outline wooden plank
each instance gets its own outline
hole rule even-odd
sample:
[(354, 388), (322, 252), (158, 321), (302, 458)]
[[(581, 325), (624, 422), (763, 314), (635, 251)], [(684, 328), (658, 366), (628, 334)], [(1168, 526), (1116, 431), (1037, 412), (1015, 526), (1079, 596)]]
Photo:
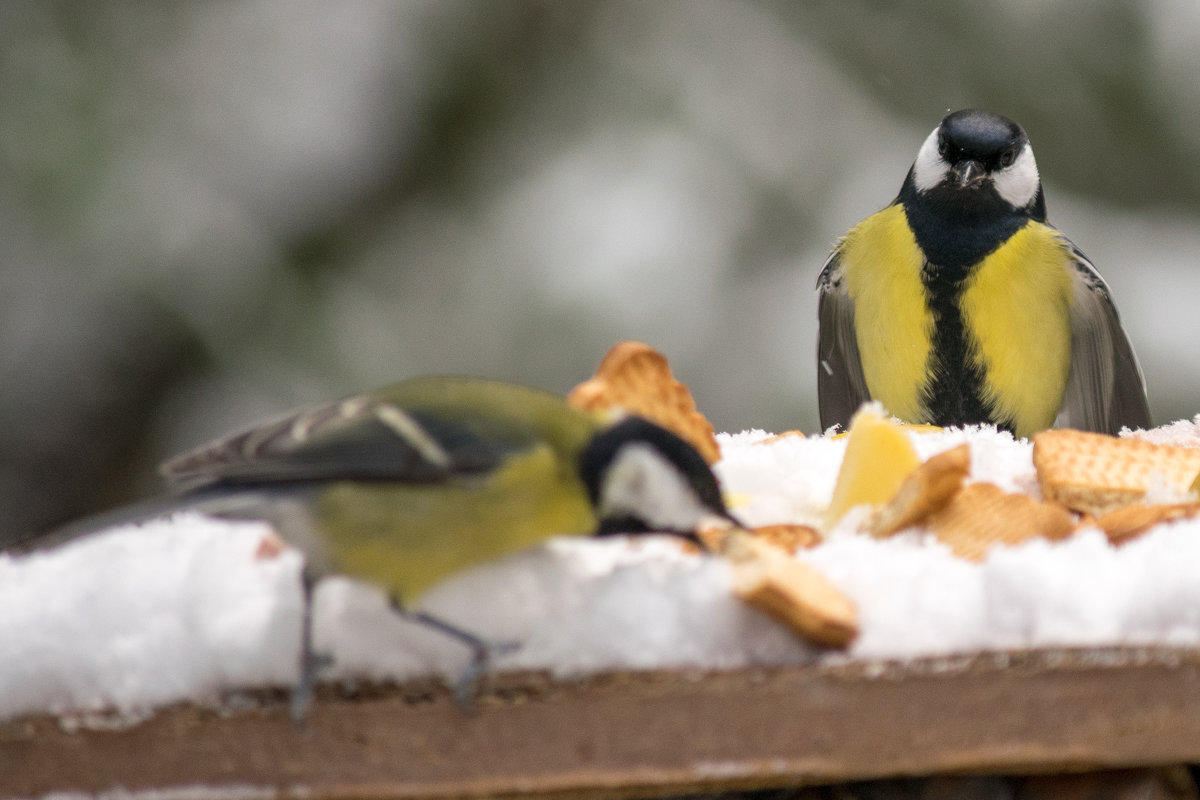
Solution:
[(1159, 649), (1057, 651), (924, 660), (910, 663), (764, 669), (717, 673), (660, 672), (611, 675), (563, 685), (535, 675), (505, 676), (481, 696), (476, 713), (465, 715), (444, 692), (382, 686), (350, 697), (324, 690), (303, 730), (291, 724), (282, 697), (248, 710), (219, 712), (186, 706), (165, 709), (141, 723), (118, 729), (74, 729), (46, 717), (0, 724), (0, 797), (38, 797), (54, 792), (148, 791), (233, 797), (390, 798), (535, 795), (624, 797), (827, 783), (885, 777), (955, 773), (1032, 774), (1200, 761), (1200, 652)]

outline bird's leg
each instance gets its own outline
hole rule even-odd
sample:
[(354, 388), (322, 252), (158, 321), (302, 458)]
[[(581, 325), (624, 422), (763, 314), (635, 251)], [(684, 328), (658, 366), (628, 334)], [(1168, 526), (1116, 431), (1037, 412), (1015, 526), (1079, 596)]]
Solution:
[(332, 655), (316, 652), (313, 647), (313, 601), (316, 579), (307, 568), (302, 571), (302, 616), (301, 639), (299, 657), (299, 680), (292, 692), (290, 703), (290, 711), (293, 721), (298, 725), (303, 724), (311, 705), (319, 671), (330, 666), (333, 661)]
[(389, 601), (392, 609), (399, 615), (414, 622), (425, 625), (447, 635), (463, 644), (471, 650), (472, 658), (452, 687), (455, 699), (459, 706), (467, 710), (471, 710), (479, 681), (483, 677), (492, 658), (515, 650), (520, 646), (520, 642), (490, 642), (426, 612), (407, 608), (397, 596), (390, 596)]

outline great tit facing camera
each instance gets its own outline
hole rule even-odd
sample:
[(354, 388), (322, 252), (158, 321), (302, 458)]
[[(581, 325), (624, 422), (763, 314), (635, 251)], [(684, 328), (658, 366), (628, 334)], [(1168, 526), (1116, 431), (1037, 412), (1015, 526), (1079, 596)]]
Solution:
[[(308, 408), (177, 456), (163, 465), (163, 474), (179, 492), (157, 511), (185, 508), (232, 519), (259, 519), (269, 521), (285, 541), (305, 552), (301, 680), (293, 696), (293, 714), (302, 718), (307, 708), (317, 663), (311, 647), (311, 594), (318, 578), (337, 573), (371, 582), (392, 595), (397, 612), (433, 625), (473, 646), (475, 660), (459, 688), (470, 687), (488, 652), (485, 644), (466, 632), (402, 605), (448, 574), (517, 551), (557, 535), (666, 532), (694, 539), (700, 523), (736, 524), (724, 505), (716, 479), (700, 455), (681, 438), (637, 416), (609, 418), (571, 408), (560, 396), (514, 385), (460, 376), (410, 379), (357, 397)], [(102, 527), (85, 520), (83, 525), (28, 543), (27, 549), (47, 547)]]
[(818, 397), (822, 428), (847, 424), (861, 403), (874, 399), (902, 421), (949, 426), (989, 422), (1022, 438), (1055, 425), (1116, 434), (1122, 427), (1148, 428), (1150, 421), (1142, 373), (1104, 281), (1079, 248), (1046, 221), (1045, 200), (1032, 148), (1024, 130), (1012, 120), (983, 110), (960, 110), (947, 115), (923, 143), (894, 203), (856, 225), (834, 248), (819, 276)]

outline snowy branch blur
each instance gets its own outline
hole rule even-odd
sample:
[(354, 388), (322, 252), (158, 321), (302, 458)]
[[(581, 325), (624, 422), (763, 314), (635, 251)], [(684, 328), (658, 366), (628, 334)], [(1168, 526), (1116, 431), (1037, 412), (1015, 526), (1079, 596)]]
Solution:
[(635, 337), (662, 349), (720, 430), (815, 428), (815, 276), (831, 243), (851, 224), (890, 201), (923, 137), (948, 109), (977, 105), (1014, 117), (1030, 132), (1046, 184), (1051, 220), (1066, 230), (1107, 276), (1144, 367), (1157, 423), (1200, 413), (1200, 312), (1200, 225), (1200, 7), (1188, 0), (951, 3), (793, 2), (660, 2), (267, 0), (263, 2), (87, 4), (15, 2), (0, 7), (0, 540), (157, 490), (153, 465), (167, 454), (276, 411), (426, 372), (472, 372), (564, 391), (587, 376), (611, 343)]

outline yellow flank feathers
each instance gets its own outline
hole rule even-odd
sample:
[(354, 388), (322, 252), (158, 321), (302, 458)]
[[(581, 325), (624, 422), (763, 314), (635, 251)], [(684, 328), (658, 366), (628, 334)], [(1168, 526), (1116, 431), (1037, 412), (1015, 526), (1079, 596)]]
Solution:
[(444, 484), (405, 485), (346, 482), (331, 485), (317, 500), (316, 513), (325, 532), (322, 554), (332, 570), (372, 582), (410, 603), (437, 581), (454, 572), (522, 550), (545, 540), (547, 529), (566, 535), (586, 535), (595, 528), (595, 520), (582, 484), (570, 491), (556, 490), (564, 482), (579, 481), (574, 475), (560, 475), (553, 451), (544, 445), (517, 455), (496, 472), (477, 478), (460, 478)]
[(827, 527), (831, 528), (853, 507), (865, 504), (879, 506), (891, 500), (908, 474), (920, 464), (920, 460), (904, 429), (881, 416), (877, 406), (866, 405), (856, 414), (851, 422), (845, 453), (826, 518)]
[(839, 246), (842, 272), (855, 309), (855, 331), (864, 375), (871, 397), (881, 402), (890, 414), (910, 422), (925, 422), (922, 391), (926, 383), (934, 320), (925, 298), (921, 275), (924, 258), (910, 229), (902, 205), (896, 204), (867, 218), (852, 229)]
[(1071, 279), (1068, 248), (1054, 229), (1032, 221), (976, 266), (965, 286), (961, 301), (962, 318), (977, 348), (976, 355), (985, 377), (984, 400), (992, 403), (999, 417), (1013, 420), (1015, 436), (1026, 437), (1053, 424), (1062, 404), (1070, 362), (1070, 321)]

